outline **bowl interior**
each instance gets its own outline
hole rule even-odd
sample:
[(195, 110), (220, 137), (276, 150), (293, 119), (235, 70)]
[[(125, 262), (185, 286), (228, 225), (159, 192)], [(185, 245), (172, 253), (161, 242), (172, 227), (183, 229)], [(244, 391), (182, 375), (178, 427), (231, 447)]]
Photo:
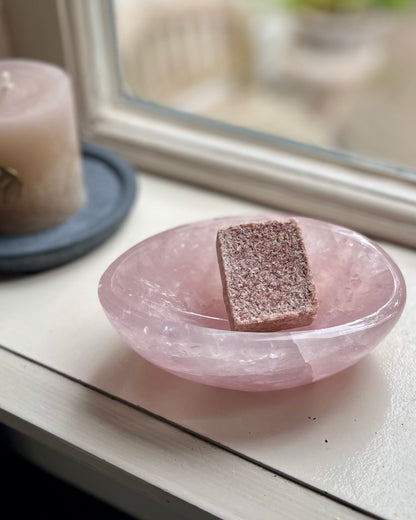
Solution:
[[(206, 328), (230, 330), (223, 300), (221, 283), (215, 247), (217, 230), (222, 227), (246, 221), (259, 219), (226, 218), (202, 222), (173, 229), (145, 240), (127, 252), (117, 261), (112, 273), (111, 285), (113, 293), (125, 307), (127, 301), (129, 314), (140, 316), (147, 314), (174, 322), (181, 322)], [(311, 219), (297, 217), (302, 229), (319, 301), (319, 313), (312, 324), (299, 330), (320, 329), (354, 322), (375, 313), (390, 301), (395, 289), (395, 278), (382, 250), (360, 234), (332, 224)]]

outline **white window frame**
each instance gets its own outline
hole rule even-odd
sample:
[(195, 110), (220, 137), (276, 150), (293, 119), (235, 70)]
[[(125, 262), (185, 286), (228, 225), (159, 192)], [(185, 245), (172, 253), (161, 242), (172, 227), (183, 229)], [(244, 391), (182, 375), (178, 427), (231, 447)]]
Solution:
[(295, 214), (306, 215), (339, 223), (356, 229), (376, 238), (389, 240), (416, 247), (416, 172), (410, 169), (391, 165), (346, 153), (325, 150), (312, 146), (182, 114), (153, 105), (140, 102), (133, 104), (123, 97), (120, 83), (114, 33), (112, 0), (42, 0), (55, 4), (65, 65), (72, 76), (76, 93), (80, 125), (83, 139), (109, 146), (125, 156), (139, 168), (251, 200)]

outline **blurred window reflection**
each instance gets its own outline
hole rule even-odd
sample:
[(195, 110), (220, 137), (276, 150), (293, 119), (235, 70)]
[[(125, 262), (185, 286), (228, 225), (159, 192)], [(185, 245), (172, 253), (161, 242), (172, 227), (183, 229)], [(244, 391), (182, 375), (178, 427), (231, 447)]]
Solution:
[(416, 3), (411, 0), (118, 0), (113, 0), (114, 6), (121, 74), (125, 92), (132, 96), (183, 111), (295, 140), (330, 148), (347, 150), (390, 162), (416, 167), (416, 148), (413, 143), (416, 125)]

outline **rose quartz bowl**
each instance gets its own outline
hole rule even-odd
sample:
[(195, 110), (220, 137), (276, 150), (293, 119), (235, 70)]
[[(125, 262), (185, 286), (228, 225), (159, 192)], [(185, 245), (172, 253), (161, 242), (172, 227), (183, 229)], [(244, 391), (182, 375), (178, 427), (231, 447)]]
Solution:
[(249, 391), (261, 391), (288, 388), (313, 382), (353, 365), (370, 352), (388, 333), (396, 323), (403, 309), (406, 296), (405, 284), (399, 268), (378, 245), (354, 231), (321, 221), (296, 217), (302, 229), (320, 304), (318, 314), (312, 325), (298, 329), (269, 333), (230, 331), (222, 296), (222, 288), (216, 254), (216, 233), (219, 228), (269, 217), (257, 218), (232, 217), (199, 222), (165, 231), (134, 246), (112, 263), (102, 276), (99, 287), (99, 298), (109, 320), (124, 340), (145, 359), (169, 372), (190, 380), (219, 387)]

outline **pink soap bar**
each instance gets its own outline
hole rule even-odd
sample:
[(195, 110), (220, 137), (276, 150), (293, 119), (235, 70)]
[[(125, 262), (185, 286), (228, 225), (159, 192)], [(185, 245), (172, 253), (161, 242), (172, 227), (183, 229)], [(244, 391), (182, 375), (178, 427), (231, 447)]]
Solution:
[(309, 325), (315, 317), (318, 309), (317, 297), (300, 228), (295, 219), (283, 222), (270, 221), (238, 225), (219, 230), (217, 234), (217, 252), (223, 288), (223, 294), (231, 329), (241, 331), (274, 331)]

